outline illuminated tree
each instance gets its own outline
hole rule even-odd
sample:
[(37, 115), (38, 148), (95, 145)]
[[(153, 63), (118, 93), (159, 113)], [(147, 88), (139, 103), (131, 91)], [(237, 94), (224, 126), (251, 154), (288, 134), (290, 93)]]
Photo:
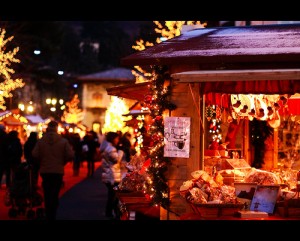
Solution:
[(19, 50), (19, 47), (16, 47), (11, 50), (8, 50), (7, 45), (8, 42), (12, 41), (13, 37), (5, 38), (6, 30), (4, 29), (0, 29), (0, 109), (5, 110), (6, 110), (5, 101), (6, 103), (5, 98), (10, 98), (14, 95), (11, 92), (17, 88), (22, 88), (25, 84), (22, 79), (18, 78), (17, 79), (13, 79), (11, 75), (15, 73), (14, 69), (10, 67), (12, 63), (19, 63), (20, 61), (19, 59), (15, 58), (15, 56)]
[(130, 129), (129, 127), (124, 124), (127, 119), (123, 114), (128, 112), (129, 110), (128, 106), (126, 106), (125, 102), (119, 98), (115, 96), (111, 96), (111, 101), (106, 111), (105, 118), (105, 123), (103, 128), (102, 129), (102, 133), (106, 133), (109, 131), (114, 131), (114, 132), (118, 131), (122, 131), (122, 133), (124, 133)]
[(82, 109), (79, 108), (78, 105), (80, 102), (79, 97), (78, 99), (78, 94), (75, 94), (70, 102), (66, 102), (66, 106), (67, 106), (66, 110), (65, 110), (61, 119), (63, 121), (70, 124), (76, 124), (80, 123), (83, 119), (83, 113)]
[[(161, 36), (157, 37), (155, 42), (157, 44), (161, 43), (161, 42), (175, 37), (180, 35), (183, 25), (197, 25), (201, 27), (205, 27), (207, 25), (205, 24), (201, 24), (201, 22), (199, 21), (165, 21), (164, 24), (163, 24), (158, 21), (153, 21), (156, 26), (157, 27), (153, 30)], [(152, 76), (152, 74), (144, 70), (139, 66), (134, 66), (134, 70), (132, 70), (133, 75), (136, 77), (136, 81), (137, 83), (151, 80)], [(132, 46), (132, 48), (138, 51), (141, 51), (146, 49), (147, 48), (155, 45), (155, 43), (154, 43), (141, 39), (136, 41), (136, 45)]]

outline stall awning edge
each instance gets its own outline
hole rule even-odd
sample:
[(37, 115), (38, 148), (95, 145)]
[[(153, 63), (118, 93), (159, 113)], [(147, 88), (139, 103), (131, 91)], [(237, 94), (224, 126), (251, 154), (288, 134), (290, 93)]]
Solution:
[(176, 79), (182, 83), (203, 83), (203, 93), (215, 92), (220, 93), (237, 93), (270, 94), (291, 94), (300, 93), (300, 69), (254, 69), (248, 70), (242, 69), (244, 70), (202, 70), (182, 72), (171, 74), (172, 78)]

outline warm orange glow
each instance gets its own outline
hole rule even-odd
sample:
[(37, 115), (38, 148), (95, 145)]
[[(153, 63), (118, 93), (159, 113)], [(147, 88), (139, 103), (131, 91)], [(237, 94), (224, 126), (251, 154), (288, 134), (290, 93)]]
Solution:
[(109, 131), (114, 131), (114, 132), (118, 131), (122, 131), (122, 133), (129, 131), (129, 127), (124, 125), (125, 121), (129, 118), (124, 116), (123, 115), (123, 114), (129, 112), (129, 108), (122, 99), (119, 98), (115, 96), (113, 96), (112, 95), (110, 104), (105, 114), (105, 121), (104, 125), (102, 129), (102, 133), (106, 133)]
[(0, 29), (1, 33), (0, 34), (0, 77), (4, 79), (4, 81), (0, 83), (0, 88), (1, 92), (0, 99), (0, 109), (6, 110), (5, 102), (5, 98), (9, 98), (13, 96), (11, 92), (17, 88), (21, 88), (26, 84), (21, 80), (23, 79), (17, 79), (13, 80), (10, 75), (15, 73), (14, 69), (10, 68), (11, 64), (14, 63), (20, 63), (19, 59), (15, 58), (15, 56), (19, 50), (19, 47), (15, 47), (14, 49), (10, 51), (6, 51), (6, 44), (11, 41), (12, 41), (13, 37), (13, 36), (10, 37), (5, 39), (5, 36), (6, 32), (4, 29)]
[[(183, 25), (197, 25), (200, 27), (204, 27), (206, 26), (205, 22), (203, 25), (200, 21), (165, 21), (164, 24), (163, 24), (158, 21), (153, 21), (156, 26), (155, 31), (157, 33), (161, 34), (161, 37), (157, 38), (156, 40), (156, 44), (160, 43), (164, 40), (170, 39), (180, 35), (182, 30)], [(132, 70), (132, 74), (134, 75), (136, 79), (136, 83), (139, 83), (149, 81), (151, 78), (152, 74), (145, 71), (140, 67), (138, 66), (134, 66), (134, 70)], [(132, 48), (138, 51), (142, 51), (146, 49), (148, 47), (154, 46), (154, 43), (153, 43), (141, 39), (136, 41), (136, 45), (132, 46)]]
[[(63, 121), (70, 124), (73, 123), (73, 124), (77, 124), (81, 122), (83, 118), (83, 113), (82, 109), (79, 108), (78, 105), (80, 102), (78, 95), (79, 94), (75, 94), (70, 102), (66, 102), (67, 109), (65, 110), (61, 119)], [(60, 100), (61, 105), (63, 101), (64, 100)]]

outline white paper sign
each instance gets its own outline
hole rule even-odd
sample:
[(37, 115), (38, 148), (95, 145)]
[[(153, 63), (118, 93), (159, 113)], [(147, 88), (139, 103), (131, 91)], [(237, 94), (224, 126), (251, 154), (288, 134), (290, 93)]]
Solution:
[(166, 117), (164, 120), (164, 157), (174, 157), (189, 158), (190, 144), (190, 117)]

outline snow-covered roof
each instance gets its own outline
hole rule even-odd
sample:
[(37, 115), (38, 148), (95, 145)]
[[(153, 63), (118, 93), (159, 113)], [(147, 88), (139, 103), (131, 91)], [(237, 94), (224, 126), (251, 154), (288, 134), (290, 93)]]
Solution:
[(140, 65), (138, 66), (157, 64), (163, 65), (166, 64), (201, 64), (201, 69), (215, 69), (220, 66), (224, 67), (240, 66), (246, 64), (253, 63), (266, 64), (270, 65), (286, 63), (298, 65), (300, 57), (300, 24), (281, 24), (279, 25), (236, 26), (194, 29), (183, 33), (179, 36), (128, 56), (121, 60), (122, 65)]
[(33, 124), (43, 123), (46, 121), (39, 115), (28, 115), (24, 116), (28, 119), (27, 120), (31, 121), (29, 122)]
[(130, 81), (135, 81), (135, 77), (132, 73), (132, 70), (128, 68), (117, 67), (119, 68), (114, 68), (107, 70), (99, 72), (81, 76), (77, 77), (78, 80), (87, 81), (127, 81), (132, 82)]

